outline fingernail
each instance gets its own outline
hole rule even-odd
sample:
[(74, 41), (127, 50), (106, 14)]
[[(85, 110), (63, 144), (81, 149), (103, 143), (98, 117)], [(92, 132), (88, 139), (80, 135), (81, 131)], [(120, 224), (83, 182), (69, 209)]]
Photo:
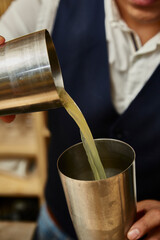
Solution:
[(129, 231), (127, 235), (130, 240), (136, 240), (138, 237), (140, 233), (138, 229), (133, 229)]

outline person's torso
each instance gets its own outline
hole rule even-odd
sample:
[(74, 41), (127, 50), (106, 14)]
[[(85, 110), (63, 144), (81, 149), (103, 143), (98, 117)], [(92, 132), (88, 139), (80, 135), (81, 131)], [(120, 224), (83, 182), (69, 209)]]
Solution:
[[(136, 150), (136, 156), (138, 195), (138, 199), (153, 198), (160, 199), (159, 191), (157, 191), (156, 185), (160, 180), (159, 174), (160, 166), (160, 153), (158, 145), (158, 138), (160, 134), (160, 115), (159, 111), (160, 105), (160, 96), (159, 92), (160, 86), (160, 68), (159, 66), (151, 78), (133, 101), (127, 110), (121, 115), (117, 114), (112, 104), (110, 93), (110, 87), (108, 61), (104, 21), (104, 8), (103, 1), (93, 0), (90, 2), (86, 0), (76, 1), (70, 0), (66, 1), (62, 0), (60, 3), (53, 33), (53, 39), (59, 59), (63, 75), (65, 89), (75, 101), (83, 113), (91, 129), (94, 138), (117, 138), (127, 142)], [(56, 163), (58, 156), (68, 147), (80, 141), (80, 134), (77, 126), (63, 108), (49, 111), (49, 126), (52, 133), (49, 155), (49, 175), (46, 188), (46, 196), (47, 202), (54, 215), (64, 230), (65, 230), (73, 236), (73, 231), (64, 198), (64, 196), (57, 170)]]

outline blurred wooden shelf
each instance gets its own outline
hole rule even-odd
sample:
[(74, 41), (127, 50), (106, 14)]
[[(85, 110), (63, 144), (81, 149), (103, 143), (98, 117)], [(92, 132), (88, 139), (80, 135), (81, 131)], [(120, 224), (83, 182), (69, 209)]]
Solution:
[[(46, 180), (47, 170), (47, 143), (50, 136), (50, 133), (47, 127), (46, 120), (46, 112), (39, 112), (37, 113), (17, 115), (15, 120), (11, 124), (7, 124), (0, 120), (0, 161), (11, 160), (22, 158), (26, 160), (34, 159), (36, 165), (36, 169), (34, 174), (23, 178), (13, 176), (4, 172), (0, 171), (0, 197), (7, 196), (27, 196), (37, 196), (42, 204), (44, 197), (44, 188)], [(0, 16), (4, 13), (9, 6), (13, 0), (0, 0)], [(13, 236), (12, 237), (9, 239), (13, 239)], [(27, 239), (23, 237), (22, 239)], [(15, 239), (19, 238), (14, 238)]]
[(0, 194), (6, 196), (24, 196), (28, 197), (41, 196), (43, 195), (43, 190), (41, 187), (42, 182), (40, 180), (39, 176), (35, 174), (34, 176), (29, 176), (25, 178), (20, 177), (10, 176), (7, 174), (0, 174)]
[(9, 145), (0, 145), (0, 156), (3, 157), (22, 157), (31, 158), (36, 156), (37, 152), (36, 146), (32, 144), (28, 145), (17, 145), (9, 144), (11, 145), (7, 144)]
[(3, 159), (3, 161), (15, 159), (20, 160), (21, 158), (29, 163), (29, 161), (33, 160), (35, 165), (34, 174), (30, 173), (25, 177), (17, 177), (14, 175), (0, 170), (0, 196), (31, 196), (37, 196), (42, 204), (44, 197), (44, 188), (46, 180), (47, 170), (47, 141), (50, 137), (50, 133), (47, 127), (46, 118), (46, 112), (39, 112), (37, 113), (25, 114), (16, 116), (16, 120), (11, 124), (7, 124), (1, 121), (0, 122), (0, 160)]

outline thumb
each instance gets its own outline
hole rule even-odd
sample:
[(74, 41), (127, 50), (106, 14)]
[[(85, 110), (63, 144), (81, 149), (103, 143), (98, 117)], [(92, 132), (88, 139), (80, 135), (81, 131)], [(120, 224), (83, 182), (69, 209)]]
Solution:
[(132, 240), (136, 240), (140, 238), (149, 232), (153, 229), (159, 226), (160, 222), (160, 210), (158, 209), (151, 209), (141, 218), (132, 226), (127, 235), (128, 239)]

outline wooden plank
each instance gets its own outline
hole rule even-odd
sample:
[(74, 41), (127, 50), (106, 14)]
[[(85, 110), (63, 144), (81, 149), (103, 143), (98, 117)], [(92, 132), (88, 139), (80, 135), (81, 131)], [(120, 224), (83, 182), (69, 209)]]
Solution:
[(25, 223), (19, 222), (0, 222), (0, 239), (5, 240), (23, 240), (21, 239), (27, 240), (31, 240), (35, 229), (36, 227), (36, 223), (29, 223), (23, 222)]
[(32, 138), (31, 140), (31, 144), (26, 145), (22, 145), (18, 144), (16, 146), (16, 141), (15, 139), (15, 143), (11, 145), (11, 144), (6, 145), (1, 144), (0, 147), (0, 158), (6, 157), (10, 158), (8, 157), (13, 157), (14, 159), (14, 156), (18, 158), (21, 157), (32, 158), (36, 156), (37, 156), (37, 149), (35, 144), (32, 144)]
[(8, 174), (2, 174), (1, 172), (0, 177), (0, 196), (35, 196), (39, 197), (43, 195), (43, 189), (41, 186), (41, 181), (37, 174), (34, 174), (34, 176), (30, 176), (25, 178), (16, 177)]

